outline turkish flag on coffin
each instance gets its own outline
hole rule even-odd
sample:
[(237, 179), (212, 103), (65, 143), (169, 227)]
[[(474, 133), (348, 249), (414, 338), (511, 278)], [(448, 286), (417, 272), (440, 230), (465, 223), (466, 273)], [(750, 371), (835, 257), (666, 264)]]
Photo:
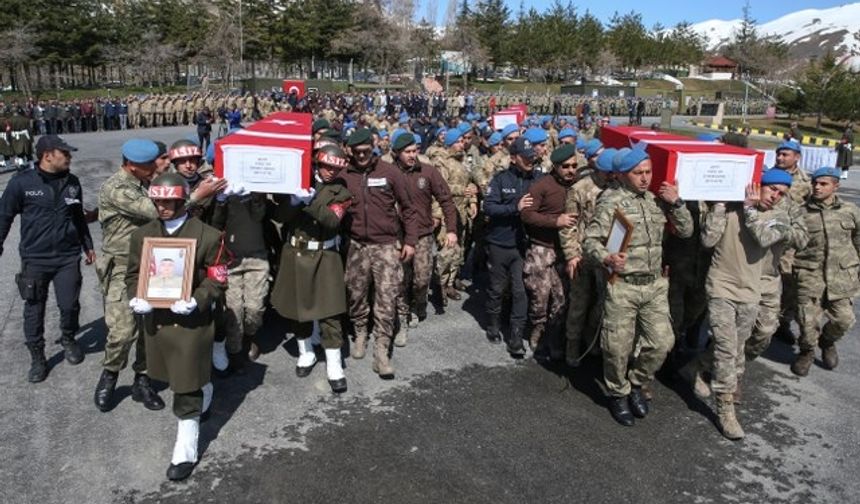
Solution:
[(657, 193), (662, 182), (667, 181), (678, 186), (681, 198), (693, 201), (744, 201), (746, 184), (760, 181), (765, 155), (759, 151), (650, 130), (645, 128), (604, 126), (600, 133), (601, 140), (607, 148), (645, 148), (651, 160), (653, 176), (650, 188), (652, 192)]
[(296, 93), (298, 99), (303, 98), (306, 92), (305, 82), (302, 80), (283, 80), (282, 87), (284, 93), (288, 95), (294, 92)]
[(239, 130), (216, 141), (214, 170), (216, 175), (227, 179), (234, 189), (240, 187), (252, 192), (294, 194), (311, 187), (311, 166), (312, 144), (311, 126), (314, 117), (310, 114), (283, 112), (276, 112), (244, 129)]

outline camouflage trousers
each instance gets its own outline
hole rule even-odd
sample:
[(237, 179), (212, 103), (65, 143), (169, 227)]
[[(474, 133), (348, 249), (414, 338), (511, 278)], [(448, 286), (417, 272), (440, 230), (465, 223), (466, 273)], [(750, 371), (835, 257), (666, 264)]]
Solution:
[(458, 241), (457, 245), (444, 247), (439, 250), (436, 261), (436, 272), (442, 288), (453, 286), (454, 283), (458, 276), (460, 268), (464, 263), (463, 245)]
[(430, 281), (433, 270), (433, 242), (434, 238), (432, 234), (420, 238), (416, 244), (414, 257), (406, 263), (402, 263), (403, 277), (398, 303), (398, 316), (403, 317), (408, 316), (411, 307), (426, 306)]
[(686, 335), (687, 330), (691, 329), (705, 312), (707, 305), (707, 299), (705, 291), (702, 287), (704, 282), (688, 275), (670, 272), (668, 297), (670, 314), (672, 322), (672, 326), (676, 344)]
[(134, 315), (130, 308), (125, 281), (126, 269), (125, 265), (117, 265), (110, 256), (103, 255), (98, 258), (97, 265), (97, 272), (100, 279), (104, 298), (105, 321), (108, 331), (105, 344), (105, 353), (103, 361), (104, 369), (114, 372), (118, 372), (126, 367), (131, 347), (135, 345), (135, 360), (132, 367), (135, 372), (142, 373), (146, 371), (146, 358), (144, 342), (144, 338), (139, 337)]
[(761, 297), (758, 307), (758, 311), (750, 338), (746, 341), (745, 350), (746, 359), (752, 361), (766, 351), (770, 344), (772, 337), (779, 325), (780, 305), (782, 285), (781, 277), (763, 277), (761, 281)]
[(753, 328), (758, 310), (758, 303), (743, 303), (723, 298), (710, 298), (708, 304), (709, 320), (713, 335), (713, 343), (710, 356), (712, 371), (711, 389), (716, 393), (734, 393), (739, 378), (744, 372), (745, 366), (745, 346)]
[(262, 325), (265, 308), (264, 301), (268, 292), (269, 264), (267, 260), (256, 258), (246, 257), (229, 270), (227, 289), (225, 294), (226, 302), (225, 321), (226, 345), (228, 353), (239, 353), (242, 349), (242, 340), (245, 335), (254, 336)]
[[(661, 277), (650, 283), (643, 285), (628, 283), (620, 278), (613, 283), (607, 284), (601, 345), (603, 356), (604, 379), (609, 395), (621, 398), (629, 394), (632, 386), (641, 386), (651, 382), (655, 373), (662, 365), (674, 341), (669, 317), (668, 300), (668, 279)], [(638, 346), (639, 352), (630, 362)]]
[[(817, 346), (825, 348), (833, 345), (847, 333), (855, 323), (855, 318), (852, 298), (830, 299), (827, 294), (826, 285), (819, 272), (800, 270), (797, 274), (798, 283), (802, 286), (803, 295), (799, 297), (797, 301), (800, 330), (799, 347), (801, 351), (813, 350)], [(820, 325), (823, 315), (827, 320), (823, 326)]]
[(553, 248), (536, 245), (531, 245), (526, 254), (523, 269), (523, 281), (529, 298), (528, 314), (532, 329), (543, 329), (547, 324), (552, 325), (560, 323), (565, 309), (565, 290), (559, 270), (558, 255)]
[(575, 360), (580, 358), (584, 349), (592, 344), (595, 338), (597, 338), (606, 294), (606, 282), (602, 270), (596, 267), (583, 263), (570, 283), (570, 289), (568, 297), (568, 308), (566, 324), (566, 336), (567, 344), (566, 355), (569, 360)]
[(365, 244), (352, 240), (349, 245), (346, 263), (345, 280), (348, 295), (349, 315), (356, 332), (367, 331), (371, 309), (369, 297), (372, 287), (374, 296), (373, 303), (373, 330), (376, 338), (392, 338), (398, 298), (403, 273), (400, 258), (400, 247), (397, 243), (385, 244)]

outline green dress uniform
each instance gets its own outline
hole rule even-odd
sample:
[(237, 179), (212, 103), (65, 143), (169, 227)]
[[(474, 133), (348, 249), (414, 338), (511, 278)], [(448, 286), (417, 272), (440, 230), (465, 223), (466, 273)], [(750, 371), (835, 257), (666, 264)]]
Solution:
[[(223, 242), (220, 232), (191, 216), (174, 234), (168, 234), (161, 220), (155, 220), (138, 228), (131, 236), (129, 247), (129, 261), (125, 281), (129, 298), (136, 297), (144, 237), (169, 238), (191, 238), (197, 241), (195, 256), (192, 295), (198, 306), (190, 315), (178, 315), (167, 309), (155, 309), (150, 313), (143, 316), (143, 329), (146, 339), (147, 371), (151, 378), (167, 382), (175, 394), (195, 394), (210, 381), (214, 324), (211, 308), (214, 300), (222, 296), (227, 285), (207, 276), (207, 268), (215, 265)], [(178, 413), (175, 405), (174, 410), (181, 419), (185, 415)]]
[(285, 225), (286, 236), (277, 277), (271, 296), (271, 304), (282, 316), (299, 323), (294, 330), (299, 339), (310, 337), (314, 320), (319, 320), (324, 349), (339, 349), (343, 343), (340, 316), (347, 311), (343, 261), (337, 247), (342, 217), (352, 201), (352, 195), (340, 182), (324, 183), (318, 182), (315, 188), (317, 192), (308, 205), (291, 206), (288, 198), (280, 203), (274, 218)]

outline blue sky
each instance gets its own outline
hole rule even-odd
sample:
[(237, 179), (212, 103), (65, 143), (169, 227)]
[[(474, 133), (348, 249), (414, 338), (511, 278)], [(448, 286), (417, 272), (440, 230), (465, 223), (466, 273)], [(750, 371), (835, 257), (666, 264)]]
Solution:
[[(679, 1), (651, 0), (577, 1), (572, 1), (580, 12), (590, 11), (604, 22), (608, 22), (615, 11), (625, 13), (634, 10), (642, 14), (645, 24), (649, 27), (658, 22), (666, 26), (671, 26), (683, 20), (697, 22), (715, 18), (728, 19), (740, 18), (745, 0), (683, 0)], [(753, 16), (758, 22), (763, 23), (799, 10), (812, 8), (819, 9), (851, 3), (844, 0), (818, 0), (814, 1), (782, 0), (750, 0)], [(437, 25), (444, 25), (448, 0), (418, 0), (417, 18), (427, 17), (428, 6), (435, 3), (437, 12)], [(544, 11), (554, 0), (522, 0), (527, 11), (531, 6)], [(505, 0), (514, 15), (519, 10), (520, 0)], [(469, 0), (473, 5), (478, 0)], [(561, 0), (564, 5), (568, 0)]]

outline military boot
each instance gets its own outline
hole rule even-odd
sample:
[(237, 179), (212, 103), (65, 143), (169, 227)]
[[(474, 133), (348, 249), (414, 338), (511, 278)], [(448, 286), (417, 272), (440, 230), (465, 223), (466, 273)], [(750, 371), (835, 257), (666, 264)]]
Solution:
[(381, 377), (388, 378), (393, 378), (394, 370), (390, 363), (388, 354), (389, 350), (390, 338), (378, 336), (374, 338), (374, 360), (371, 369)]
[(163, 409), (166, 405), (163, 401), (152, 387), (148, 375), (140, 373), (136, 373), (131, 391), (132, 400), (143, 404), (145, 408), (155, 411)]
[(363, 359), (365, 355), (368, 336), (366, 327), (356, 327), (354, 329), (355, 335), (355, 339), (351, 347), (351, 357), (358, 360)]
[(28, 381), (31, 383), (36, 383), (44, 381), (47, 377), (48, 369), (47, 362), (44, 351), (44, 343), (31, 344), (33, 345), (28, 344), (28, 348), (31, 356), (31, 366), (28, 372)]
[(488, 321), (486, 331), (486, 336), (488, 340), (492, 343), (500, 343), (502, 338), (500, 327), (500, 318), (499, 314), (488, 314)]
[(743, 374), (738, 374), (737, 377), (736, 386), (735, 390), (733, 394), (733, 398), (734, 404), (741, 404), (743, 398), (743, 394), (742, 381)]
[(452, 286), (447, 286), (445, 289), (445, 296), (453, 300), (458, 301), (462, 299), (462, 297), (460, 293), (457, 289)]
[(815, 356), (814, 350), (803, 350), (797, 355), (796, 359), (791, 366), (791, 370), (795, 375), (802, 376), (807, 376), (810, 368), (814, 360)]
[(514, 356), (523, 356), (526, 352), (523, 343), (523, 336), (524, 328), (521, 326), (515, 326), (511, 328), (511, 334), (507, 344), (507, 348), (509, 353)]
[(109, 411), (113, 406), (113, 396), (116, 386), (118, 377), (118, 373), (104, 369), (101, 374), (94, 395), (94, 402), (98, 409), (103, 412)]
[(63, 334), (60, 340), (60, 343), (64, 350), (64, 358), (69, 364), (76, 365), (82, 362), (84, 358), (83, 353), (80, 348), (74, 337), (74, 333), (70, 334)]
[(721, 432), (727, 439), (734, 440), (740, 440), (745, 436), (744, 432), (736, 417), (733, 399), (733, 394), (729, 393), (721, 393), (717, 395), (716, 401), (718, 420), (718, 427)]
[(398, 327), (394, 338), (394, 345), (398, 347), (405, 347), (407, 343), (408, 335), (409, 328), (408, 317), (404, 315), (399, 317)]
[(831, 346), (822, 347), (822, 359), (823, 365), (825, 369), (832, 370), (836, 368), (839, 361), (837, 352), (835, 344), (829, 345)]

